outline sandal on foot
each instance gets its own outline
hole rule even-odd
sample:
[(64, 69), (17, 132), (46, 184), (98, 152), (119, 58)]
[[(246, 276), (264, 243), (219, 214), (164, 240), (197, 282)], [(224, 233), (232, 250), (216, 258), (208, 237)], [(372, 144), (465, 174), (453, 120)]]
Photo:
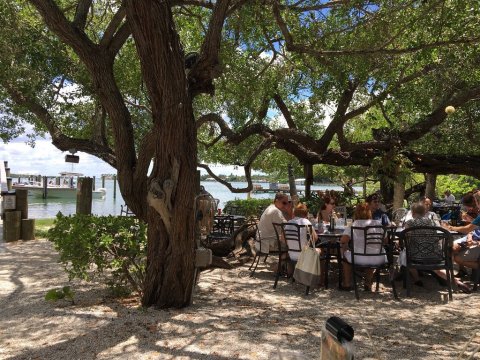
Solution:
[(470, 294), (472, 290), (469, 286), (463, 283), (457, 283), (457, 286), (460, 291), (467, 294)]

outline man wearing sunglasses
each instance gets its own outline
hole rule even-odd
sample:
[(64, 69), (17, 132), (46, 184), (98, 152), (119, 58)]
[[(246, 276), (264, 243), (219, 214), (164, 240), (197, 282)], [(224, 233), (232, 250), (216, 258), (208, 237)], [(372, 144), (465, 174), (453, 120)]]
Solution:
[(278, 250), (278, 246), (276, 238), (276, 234), (272, 223), (281, 223), (286, 222), (292, 218), (293, 218), (292, 209), (292, 204), (287, 195), (280, 192), (275, 195), (274, 203), (268, 206), (262, 214), (258, 224), (258, 229), (260, 237), (260, 241), (255, 243), (257, 250), (260, 251), (260, 242), (263, 253), (267, 248), (271, 251)]

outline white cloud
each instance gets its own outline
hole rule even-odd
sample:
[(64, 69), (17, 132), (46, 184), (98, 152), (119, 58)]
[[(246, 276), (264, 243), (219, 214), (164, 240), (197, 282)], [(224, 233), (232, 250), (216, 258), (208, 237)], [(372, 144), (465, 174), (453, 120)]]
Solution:
[(35, 174), (49, 176), (54, 176), (63, 171), (70, 171), (79, 172), (89, 176), (99, 176), (105, 173), (116, 173), (116, 170), (106, 163), (95, 157), (82, 152), (78, 152), (80, 159), (79, 164), (65, 163), (65, 156), (69, 152), (62, 152), (52, 145), (50, 140), (37, 139), (35, 149), (20, 140), (16, 140), (7, 144), (0, 143), (0, 161), (7, 161), (12, 173), (17, 174)]
[[(70, 152), (62, 152), (52, 145), (50, 140), (41, 139), (37, 139), (35, 149), (25, 143), (25, 137), (23, 140), (17, 139), (7, 144), (0, 143), (0, 161), (7, 161), (12, 174), (27, 174), (49, 176), (55, 176), (64, 171), (80, 172), (87, 176), (94, 176), (98, 177), (102, 174), (115, 174), (116, 170), (106, 163), (99, 159), (91, 155), (81, 152), (76, 153), (80, 158), (79, 164), (65, 163), (65, 156)], [(244, 175), (243, 167), (217, 165), (213, 165), (212, 170), (219, 175)], [(204, 169), (200, 169), (202, 173), (206, 173)], [(254, 174), (259, 172), (253, 171)]]

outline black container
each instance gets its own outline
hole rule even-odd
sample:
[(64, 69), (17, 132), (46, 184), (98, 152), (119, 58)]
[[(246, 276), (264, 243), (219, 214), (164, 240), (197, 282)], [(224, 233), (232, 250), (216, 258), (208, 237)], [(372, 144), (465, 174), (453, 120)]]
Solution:
[(349, 342), (354, 338), (354, 332), (353, 328), (344, 321), (338, 317), (330, 317), (326, 322), (326, 327), (327, 331), (341, 343), (345, 341)]

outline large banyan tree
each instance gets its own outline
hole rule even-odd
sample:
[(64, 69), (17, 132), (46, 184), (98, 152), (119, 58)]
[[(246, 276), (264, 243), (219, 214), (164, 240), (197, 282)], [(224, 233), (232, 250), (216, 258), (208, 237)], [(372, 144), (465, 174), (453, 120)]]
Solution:
[[(370, 165), (376, 161), (396, 164), (402, 161), (418, 171), (433, 173), (466, 173), (479, 176), (478, 105), (480, 89), (478, 41), (480, 6), (469, 1), (348, 1), (140, 0), (6, 0), (0, 10), (0, 82), (2, 139), (6, 141), (26, 131), (33, 135), (48, 132), (54, 145), (62, 151), (73, 149), (94, 155), (117, 169), (121, 195), (138, 217), (148, 223), (147, 279), (142, 301), (145, 306), (182, 307), (190, 303), (194, 274), (194, 204), (197, 166), (208, 167), (198, 162), (224, 162), (244, 166), (248, 180), (251, 169), (276, 162), (274, 149), (287, 151), (303, 164)], [(447, 116), (445, 106), (456, 106), (456, 113)], [(468, 139), (469, 147), (460, 147)]]

